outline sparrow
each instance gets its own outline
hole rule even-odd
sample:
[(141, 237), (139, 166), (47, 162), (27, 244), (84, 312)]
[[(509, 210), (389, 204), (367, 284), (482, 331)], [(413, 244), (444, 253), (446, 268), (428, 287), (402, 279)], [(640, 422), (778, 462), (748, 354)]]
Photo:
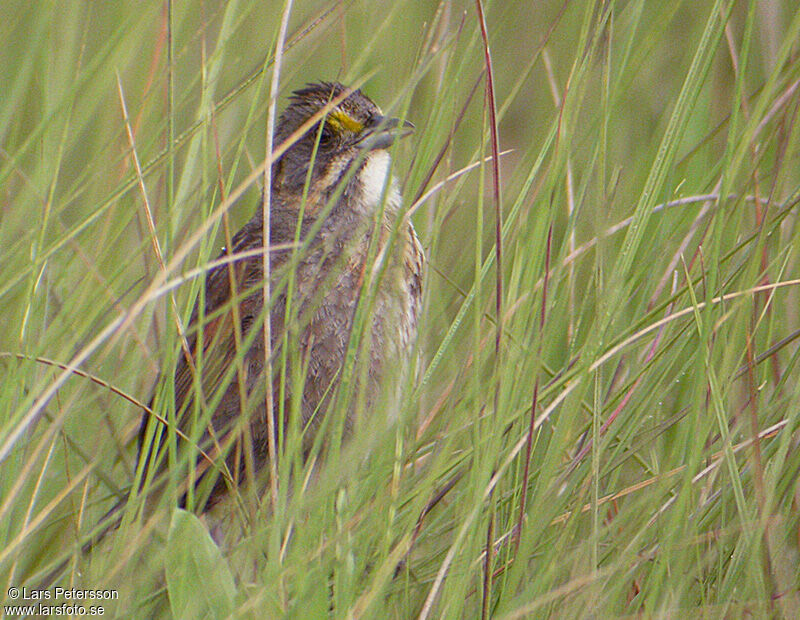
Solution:
[[(211, 507), (242, 483), (269, 470), (270, 448), (268, 402), (271, 398), (275, 438), (285, 438), (292, 415), (298, 420), (304, 454), (310, 452), (320, 430), (333, 435), (334, 427), (322, 425), (328, 410), (338, 401), (346, 407), (343, 437), (349, 433), (360, 410), (368, 415), (387, 389), (385, 382), (407, 363), (416, 338), (421, 305), (425, 257), (411, 220), (404, 215), (398, 182), (391, 173), (390, 146), (414, 129), (409, 122), (387, 117), (364, 93), (334, 82), (320, 82), (295, 91), (277, 123), (273, 148), (289, 144), (271, 168), (269, 243), (265, 245), (262, 204), (219, 256), (219, 264), (209, 271), (187, 328), (188, 349), (181, 352), (174, 375), (175, 433), (146, 413), (140, 426), (139, 457), (145, 472), (163, 474), (168, 467), (168, 441), (175, 440), (179, 461), (195, 463), (181, 493), (185, 505), (188, 485), (196, 485), (201, 511)], [(269, 301), (265, 308), (263, 253), (269, 252)], [(346, 371), (346, 357), (355, 354), (353, 372)], [(270, 343), (265, 342), (264, 320), (269, 320)], [(211, 479), (201, 493), (201, 483), (207, 475)], [(271, 376), (267, 376), (266, 359), (271, 359)]]

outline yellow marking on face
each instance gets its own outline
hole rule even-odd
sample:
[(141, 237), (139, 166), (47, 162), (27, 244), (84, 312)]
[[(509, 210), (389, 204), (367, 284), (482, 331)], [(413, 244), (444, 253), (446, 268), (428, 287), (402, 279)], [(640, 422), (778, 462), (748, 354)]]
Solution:
[(340, 133), (344, 131), (348, 131), (352, 133), (359, 133), (364, 130), (364, 125), (339, 109), (334, 109), (329, 114), (327, 118), (328, 124), (335, 130)]

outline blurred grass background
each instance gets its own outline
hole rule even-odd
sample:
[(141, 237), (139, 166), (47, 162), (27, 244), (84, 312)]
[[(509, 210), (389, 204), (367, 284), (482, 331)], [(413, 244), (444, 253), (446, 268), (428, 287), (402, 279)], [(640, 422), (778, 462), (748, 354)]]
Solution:
[[(265, 157), (266, 108), (282, 2), (8, 2), (0, 26), (0, 317), (0, 585), (27, 585), (58, 559), (71, 559), (61, 585), (119, 589), (121, 598), (108, 607), (119, 617), (167, 617), (193, 598), (201, 601), (187, 617), (503, 617), (800, 617), (800, 555), (798, 416), (798, 262), (800, 15), (790, 0), (754, 2), (486, 2), (485, 6), (499, 123), (502, 241), (502, 304), (498, 321), (491, 138), (483, 45), (475, 3), (412, 1), (294, 2), (277, 106), (293, 88), (322, 79), (357, 84), (387, 112), (406, 112), (418, 131), (394, 151), (407, 206), (441, 182), (441, 189), (415, 207), (414, 222), (429, 258), (417, 380), (403, 394), (403, 413), (395, 422), (368, 425), (304, 493), (294, 493), (275, 513), (243, 526), (243, 536), (221, 555), (189, 516), (176, 518), (167, 534), (168, 503), (146, 518), (128, 518), (103, 549), (81, 558), (78, 543), (134, 478), (134, 438), (142, 411), (119, 393), (147, 404), (160, 370), (169, 378), (179, 347), (168, 295), (150, 290), (161, 271), (148, 229), (145, 195), (171, 280), (209, 262), (224, 243), (221, 220), (208, 217)], [(234, 231), (252, 215), (261, 193), (256, 182), (228, 212)], [(182, 320), (189, 317), (201, 281), (193, 276), (172, 289)], [(101, 384), (37, 358), (77, 368), (107, 383)], [(122, 102), (143, 174), (137, 172)], [(186, 243), (207, 223), (198, 243)]]

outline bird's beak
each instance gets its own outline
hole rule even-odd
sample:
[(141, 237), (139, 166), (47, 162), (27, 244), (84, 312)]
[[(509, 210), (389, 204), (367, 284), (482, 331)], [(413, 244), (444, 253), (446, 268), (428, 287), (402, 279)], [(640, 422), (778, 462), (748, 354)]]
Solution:
[(395, 139), (405, 137), (413, 133), (415, 127), (410, 121), (380, 116), (373, 120), (369, 128), (366, 129), (364, 137), (359, 142), (359, 147), (365, 150), (373, 150), (388, 149), (393, 143)]

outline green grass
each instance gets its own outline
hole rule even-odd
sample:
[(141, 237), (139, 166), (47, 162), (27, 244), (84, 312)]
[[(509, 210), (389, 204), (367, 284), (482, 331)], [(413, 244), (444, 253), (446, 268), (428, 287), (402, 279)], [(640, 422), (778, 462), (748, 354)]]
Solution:
[[(271, 85), (282, 2), (63, 3), (38, 6), (12, 0), (0, 25), (0, 267), (0, 585), (5, 600), (9, 586), (33, 588), (49, 566), (70, 560), (58, 585), (119, 591), (105, 617), (429, 617), (799, 617), (800, 613), (800, 408), (798, 259), (800, 18), (792, 2), (486, 2), (499, 136), (501, 203), (495, 202), (490, 117), (480, 24), (474, 2), (295, 2), (280, 71), (279, 110), (290, 90), (320, 78), (358, 84), (384, 109), (410, 118), (417, 133), (396, 146), (394, 160), (407, 205), (437, 186), (412, 217), (429, 259), (417, 368), (392, 406), (379, 410), (310, 474), (297, 457), (281, 460), (278, 494), (251, 488), (207, 523), (226, 522), (227, 542), (219, 549), (192, 515), (173, 510), (175, 490), (152, 502), (129, 501), (121, 528), (85, 557), (78, 550), (98, 520), (135, 480), (135, 439), (142, 408), (155, 392), (154, 410), (168, 419), (174, 414), (171, 378), (180, 349), (179, 323), (185, 325), (201, 289), (203, 268), (257, 208)], [(498, 213), (502, 232), (500, 303), (495, 236)], [(331, 434), (343, 420), (344, 406), (330, 414)], [(286, 454), (297, 456), (297, 437), (289, 437)], [(150, 209), (163, 267), (149, 228)]]

